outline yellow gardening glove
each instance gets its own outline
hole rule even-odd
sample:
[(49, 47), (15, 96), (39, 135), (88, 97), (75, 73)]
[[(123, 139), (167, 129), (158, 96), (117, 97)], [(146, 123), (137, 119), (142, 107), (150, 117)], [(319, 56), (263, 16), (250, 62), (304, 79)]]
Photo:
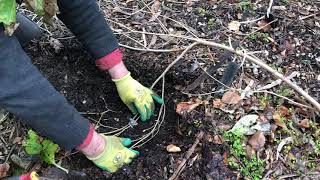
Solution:
[(154, 100), (159, 103), (162, 104), (164, 103), (163, 99), (156, 94), (151, 90), (145, 87), (131, 77), (130, 72), (129, 74), (119, 79), (115, 80), (112, 80), (115, 82), (118, 92), (119, 95), (122, 101), (126, 104), (133, 114), (135, 114), (139, 113), (142, 121), (145, 121), (151, 117), (154, 113), (155, 106), (154, 104)]
[(102, 135), (106, 140), (106, 146), (104, 152), (97, 157), (93, 158), (89, 157), (86, 157), (93, 162), (98, 167), (111, 173), (115, 172), (124, 165), (132, 162), (132, 159), (139, 155), (139, 152), (132, 149), (125, 147), (131, 145), (131, 139), (127, 138), (121, 138), (114, 136), (106, 136)]

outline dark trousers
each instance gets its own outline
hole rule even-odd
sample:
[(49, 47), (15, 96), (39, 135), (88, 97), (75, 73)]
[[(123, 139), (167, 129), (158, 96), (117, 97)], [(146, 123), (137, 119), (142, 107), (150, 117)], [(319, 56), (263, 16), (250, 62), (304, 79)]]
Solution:
[[(5, 109), (17, 116), (42, 135), (51, 139), (62, 147), (68, 150), (79, 146), (87, 136), (89, 129), (89, 122), (78, 113), (73, 106), (71, 106), (61, 94), (57, 92), (51, 84), (43, 77), (35, 66), (31, 63), (30, 59), (23, 50), (17, 38), (22, 42), (18, 33), (11, 37), (4, 34), (3, 28), (0, 23), (0, 107)], [(59, 12), (59, 18), (72, 32), (89, 52), (93, 56), (93, 60), (98, 59), (105, 56), (119, 47), (116, 38), (107, 24), (103, 15), (99, 10), (95, 0), (58, 0)], [(24, 33), (28, 33), (25, 29), (21, 29)]]
[(19, 42), (15, 36), (10, 37), (4, 34), (3, 27), (0, 27), (0, 107), (14, 114), (21, 119), (32, 128), (39, 132), (42, 135), (51, 139), (62, 147), (68, 150), (79, 146), (87, 136), (89, 129), (89, 124), (88, 120), (82, 117), (73, 106), (71, 106), (61, 94), (46, 80), (32, 63), (30, 59), (22, 48)]

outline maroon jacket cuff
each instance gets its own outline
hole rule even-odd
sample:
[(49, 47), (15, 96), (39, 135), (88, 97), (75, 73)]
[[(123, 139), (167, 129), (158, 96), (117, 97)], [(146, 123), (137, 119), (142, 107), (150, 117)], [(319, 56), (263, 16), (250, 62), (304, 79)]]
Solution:
[(31, 176), (31, 172), (20, 176), (19, 179), (20, 180), (32, 180)]
[(93, 134), (95, 130), (92, 124), (90, 124), (89, 131), (87, 136), (84, 140), (81, 145), (76, 148), (79, 150), (81, 150), (86, 147), (90, 144), (93, 136)]
[(105, 71), (113, 67), (118, 64), (122, 61), (122, 56), (123, 58), (122, 52), (118, 47), (117, 49), (103, 57), (96, 60), (95, 62), (99, 69)]

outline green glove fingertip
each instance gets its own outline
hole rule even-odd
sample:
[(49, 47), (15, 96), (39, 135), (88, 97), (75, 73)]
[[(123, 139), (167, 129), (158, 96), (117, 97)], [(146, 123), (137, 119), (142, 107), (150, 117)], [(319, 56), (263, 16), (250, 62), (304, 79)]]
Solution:
[(127, 105), (131, 112), (135, 115), (138, 113), (136, 108), (133, 103), (131, 103), (127, 104)]
[(155, 107), (154, 103), (151, 103), (151, 116), (153, 116), (154, 115)]
[(129, 138), (121, 138), (121, 140), (120, 140), (123, 146), (127, 147), (128, 146), (132, 143), (132, 140)]
[(137, 110), (140, 115), (140, 117), (141, 121), (145, 122), (147, 119), (147, 115), (145, 111), (145, 107), (144, 106), (140, 107), (136, 105), (138, 104), (134, 103), (135, 106)]
[(140, 155), (140, 152), (136, 150), (134, 150), (130, 148), (128, 148), (129, 150), (133, 152), (136, 156)]
[(150, 119), (152, 113), (150, 107), (149, 109), (147, 105), (145, 105), (145, 107), (147, 115), (147, 119)]
[(156, 93), (152, 93), (154, 94), (151, 94), (152, 98), (158, 103), (160, 104), (164, 104), (164, 100), (158, 95)]

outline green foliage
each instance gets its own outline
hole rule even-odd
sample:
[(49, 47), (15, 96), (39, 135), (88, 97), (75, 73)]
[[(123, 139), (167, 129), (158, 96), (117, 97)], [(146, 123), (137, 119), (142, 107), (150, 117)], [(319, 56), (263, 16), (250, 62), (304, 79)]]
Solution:
[(198, 14), (199, 12), (200, 16), (205, 16), (206, 14), (206, 10), (203, 8), (199, 7), (198, 10)]
[(270, 36), (266, 33), (257, 32), (253, 33), (247, 36), (247, 40), (248, 39), (252, 41), (260, 40), (261, 41), (264, 43), (268, 43), (271, 41), (267, 38)]
[(194, 120), (193, 123), (194, 127), (199, 128), (201, 126), (202, 122), (201, 120)]
[[(265, 161), (261, 160), (256, 157), (255, 156), (250, 159), (248, 158), (245, 150), (242, 143), (244, 136), (242, 135), (238, 132), (232, 132), (228, 131), (223, 134), (224, 139), (225, 139), (230, 143), (228, 143), (230, 147), (230, 153), (231, 157), (229, 158), (228, 159), (229, 166), (232, 168), (237, 169), (247, 178), (257, 180), (262, 178), (262, 173), (263, 175), (265, 165)], [(242, 166), (238, 165), (241, 163), (235, 161), (232, 157), (236, 157), (237, 160), (241, 161)]]
[[(277, 90), (276, 93), (277, 94), (284, 97), (288, 97), (294, 94), (294, 91), (290, 88), (288, 86), (284, 85), (285, 86), (280, 86), (280, 89)], [(282, 102), (282, 98), (280, 97), (276, 97), (276, 102), (279, 106)]]
[(42, 160), (49, 164), (55, 164), (55, 153), (56, 153), (58, 149), (58, 145), (53, 143), (53, 142), (47, 139), (45, 139), (44, 141), (43, 139), (42, 146), (43, 148), (40, 154)]
[(233, 132), (229, 131), (223, 134), (223, 137), (229, 141), (230, 146), (230, 150), (231, 154), (236, 155), (234, 156), (239, 157), (246, 154), (245, 153), (242, 143), (243, 135), (237, 131)]
[(283, 71), (284, 70), (280, 67), (274, 64), (271, 64), (270, 67), (275, 70), (282, 73)]
[(314, 169), (317, 168), (317, 163), (315, 162), (307, 162), (306, 166), (310, 169)]
[(255, 157), (254, 156), (251, 160), (245, 159), (243, 159), (243, 161), (245, 168), (243, 168), (241, 169), (241, 173), (247, 177), (250, 177), (255, 180), (258, 180), (262, 178), (262, 175), (264, 171), (265, 161), (258, 159)]
[(23, 148), (24, 146), (26, 152), (30, 155), (36, 155), (40, 154), (43, 148), (39, 141), (39, 137), (38, 136), (34, 131), (30, 130), (28, 132), (28, 137), (26, 141), (23, 145)]
[(279, 91), (278, 89), (276, 93), (279, 95), (286, 97), (290, 96), (294, 94), (294, 91), (290, 88), (287, 86), (280, 86), (280, 87)]
[(25, 171), (26, 170), (16, 165), (15, 165), (12, 167), (9, 168), (12, 169), (12, 175), (15, 176), (19, 176), (23, 174), (24, 174)]
[(4, 23), (6, 25), (10, 25), (16, 21), (16, 4), (15, 0), (0, 0), (0, 23)]
[[(47, 24), (52, 24), (53, 18), (59, 10), (58, 11), (57, 0), (43, 1), (45, 0), (25, 0), (23, 1), (27, 6), (27, 7), (38, 15), (43, 17), (44, 22), (49, 23)], [(5, 32), (11, 36), (14, 32), (16, 28), (16, 0), (0, 0), (0, 23), (3, 23), (5, 28)]]
[(267, 106), (270, 100), (271, 102), (272, 98), (273, 97), (266, 95), (259, 95), (257, 96), (258, 98), (262, 109), (265, 109)]
[(32, 155), (38, 155), (40, 156), (42, 160), (51, 165), (53, 165), (68, 173), (68, 170), (55, 163), (55, 153), (56, 153), (58, 149), (58, 145), (54, 143), (50, 140), (48, 139), (44, 139), (41, 143), (40, 138), (33, 130), (29, 130), (28, 133), (28, 137), (26, 141), (23, 145), (27, 154)]
[(320, 155), (320, 141), (318, 138), (315, 143), (316, 143), (316, 150), (315, 150), (317, 155)]
[(44, 1), (42, 0), (33, 0), (28, 3), (28, 4), (35, 13), (40, 16), (44, 16), (45, 14), (45, 9), (44, 11), (45, 6), (44, 5)]
[(14, 31), (15, 27), (16, 17), (16, 1), (14, 0), (0, 0), (0, 23), (3, 23), (5, 28), (6, 33), (10, 35), (12, 35)]
[(211, 28), (213, 27), (215, 23), (215, 19), (214, 18), (210, 18), (208, 22), (208, 27)]
[(245, 0), (241, 2), (238, 4), (238, 7), (243, 11), (247, 11), (251, 9), (253, 9), (253, 5), (249, 0)]
[(286, 5), (290, 4), (289, 3), (289, 0), (280, 0), (280, 2)]

